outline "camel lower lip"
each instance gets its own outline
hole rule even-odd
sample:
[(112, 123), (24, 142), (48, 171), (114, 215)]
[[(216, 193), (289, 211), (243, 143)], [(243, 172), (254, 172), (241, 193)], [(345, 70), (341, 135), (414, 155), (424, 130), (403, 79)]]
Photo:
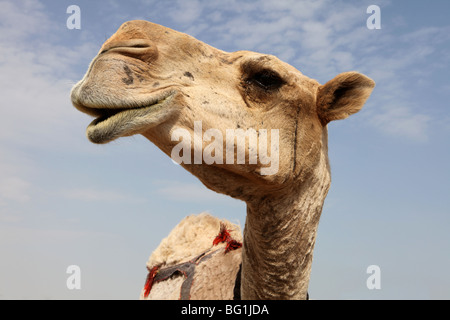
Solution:
[(113, 109), (108, 110), (107, 114), (96, 118), (89, 125), (86, 131), (87, 137), (91, 142), (99, 144), (107, 143), (120, 137), (133, 135), (153, 126), (157, 125), (163, 121), (170, 112), (164, 108), (163, 108), (173, 96), (173, 94), (168, 94), (152, 104), (138, 108), (124, 109), (116, 109), (117, 111)]

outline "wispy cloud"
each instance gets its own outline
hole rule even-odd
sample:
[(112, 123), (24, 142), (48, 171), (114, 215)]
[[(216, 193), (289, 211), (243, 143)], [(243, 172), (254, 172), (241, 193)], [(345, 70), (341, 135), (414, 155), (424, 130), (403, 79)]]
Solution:
[(408, 138), (418, 142), (425, 142), (429, 139), (427, 134), (429, 124), (431, 121), (431, 117), (427, 115), (412, 112), (410, 108), (400, 105), (391, 105), (390, 108), (385, 108), (382, 113), (374, 115), (371, 120), (372, 124), (389, 134)]
[(14, 204), (21, 203), (25, 203), (31, 200), (31, 182), (30, 178), (34, 169), (31, 161), (14, 152), (13, 149), (5, 147), (1, 148), (0, 144), (0, 209), (1, 207), (0, 213), (6, 214), (7, 208)]
[(128, 202), (136, 204), (137, 203), (143, 203), (147, 200), (130, 194), (125, 193), (122, 191), (108, 190), (100, 189), (97, 187), (85, 187), (83, 188), (76, 188), (63, 190), (59, 192), (59, 195), (67, 199), (89, 202), (102, 202), (113, 203)]
[[(73, 119), (79, 118), (79, 113), (72, 110), (69, 97), (70, 90), (74, 82), (79, 76), (75, 71), (75, 67), (93, 47), (89, 42), (77, 47), (72, 45), (66, 46), (62, 45), (61, 27), (46, 15), (44, 6), (39, 1), (30, 1), (21, 0), (13, 2), (7, 1), (1, 1), (2, 9), (0, 13), (0, 45), (1, 49), (0, 62), (0, 86), (2, 90), (2, 99), (0, 123), (0, 142), (5, 141), (11, 144), (48, 146), (63, 141), (63, 133), (76, 130)], [(36, 34), (47, 34), (45, 42), (41, 37), (36, 37)], [(69, 139), (73, 135), (67, 134), (65, 139)]]
[(30, 186), (30, 182), (27, 181), (19, 177), (12, 176), (1, 180), (0, 185), (0, 204), (6, 200), (11, 200), (21, 202), (26, 202), (30, 200), (30, 197), (28, 193), (28, 190)]
[(192, 202), (205, 204), (218, 203), (233, 205), (240, 203), (229, 197), (215, 192), (208, 189), (200, 183), (189, 183), (172, 180), (158, 180), (154, 182), (158, 194), (171, 201), (184, 202)]
[[(36, 154), (48, 152), (55, 154), (66, 151), (81, 145), (84, 128), (80, 126), (82, 116), (71, 105), (69, 97), (71, 86), (78, 77), (75, 66), (84, 59), (83, 55), (93, 50), (91, 43), (86, 41), (78, 47), (73, 44), (65, 45), (62, 36), (65, 30), (49, 17), (46, 7), (41, 2), (24, 0), (12, 1), (0, 1), (0, 81), (1, 95), (0, 116), (0, 218), (4, 221), (21, 221), (24, 212), (32, 210), (37, 190), (46, 189), (45, 181), (39, 181), (44, 175)], [(62, 18), (66, 12), (61, 12)]]

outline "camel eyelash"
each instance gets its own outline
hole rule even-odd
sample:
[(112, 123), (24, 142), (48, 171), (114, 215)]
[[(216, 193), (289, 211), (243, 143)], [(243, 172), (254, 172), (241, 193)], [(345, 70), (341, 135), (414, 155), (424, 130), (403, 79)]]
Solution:
[(256, 73), (247, 78), (246, 82), (250, 84), (254, 84), (263, 89), (267, 91), (270, 91), (278, 89), (285, 83), (283, 79), (275, 72), (271, 70), (266, 69)]
[(278, 89), (285, 84), (285, 82), (280, 75), (276, 72), (270, 69), (266, 68), (256, 68), (255, 66), (247, 65), (243, 70), (247, 75), (244, 82), (249, 85), (255, 86), (267, 92), (274, 91)]

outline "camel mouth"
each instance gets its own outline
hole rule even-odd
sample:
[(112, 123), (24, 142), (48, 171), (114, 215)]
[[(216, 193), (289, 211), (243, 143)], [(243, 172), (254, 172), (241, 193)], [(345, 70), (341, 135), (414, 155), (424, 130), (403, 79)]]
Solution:
[(169, 91), (142, 103), (142, 104), (126, 108), (110, 107), (95, 107), (77, 106), (77, 108), (95, 117), (97, 117), (87, 126), (86, 135), (90, 141), (97, 144), (103, 144), (124, 136), (129, 136), (140, 133), (165, 121), (172, 112), (171, 108), (167, 108), (175, 94), (173, 91)]

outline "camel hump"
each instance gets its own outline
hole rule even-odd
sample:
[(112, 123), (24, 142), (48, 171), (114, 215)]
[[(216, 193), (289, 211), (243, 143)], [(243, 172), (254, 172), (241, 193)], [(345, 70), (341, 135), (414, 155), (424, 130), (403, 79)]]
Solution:
[(177, 225), (152, 253), (147, 263), (148, 274), (145, 285), (141, 293), (140, 299), (227, 299), (237, 298), (240, 294), (238, 277), (241, 261), (242, 234), (239, 225), (212, 216), (206, 213), (187, 216)]

